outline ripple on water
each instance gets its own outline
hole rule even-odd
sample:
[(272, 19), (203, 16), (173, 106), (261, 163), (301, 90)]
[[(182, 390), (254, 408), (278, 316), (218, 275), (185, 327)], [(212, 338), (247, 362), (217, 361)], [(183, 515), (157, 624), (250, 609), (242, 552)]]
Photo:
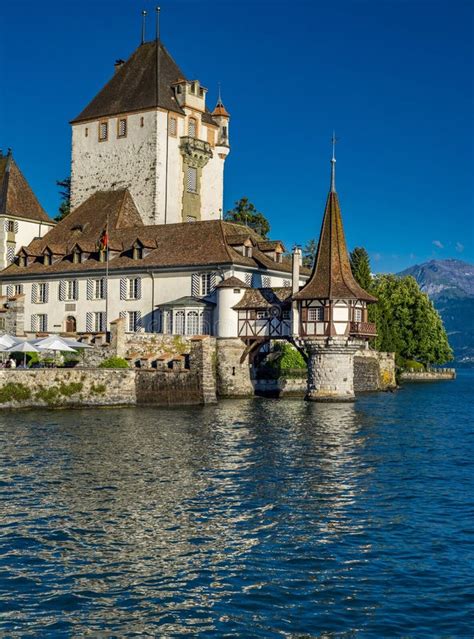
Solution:
[(155, 409), (7, 414), (0, 415), (0, 502), (2, 521), (0, 532), (0, 635), (9, 637), (84, 636), (328, 637), (471, 636), (474, 500), (474, 446), (471, 396), (473, 376), (461, 374), (456, 382), (430, 386), (408, 386), (398, 394), (365, 396), (354, 406), (251, 400), (224, 402), (213, 408)]

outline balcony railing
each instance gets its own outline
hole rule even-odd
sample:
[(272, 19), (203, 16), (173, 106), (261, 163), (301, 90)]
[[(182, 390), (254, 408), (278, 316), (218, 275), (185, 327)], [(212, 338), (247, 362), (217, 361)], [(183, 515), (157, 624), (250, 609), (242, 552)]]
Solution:
[(377, 335), (375, 323), (361, 322), (351, 322), (350, 329), (350, 334), (355, 336), (374, 337)]
[(207, 155), (212, 155), (211, 145), (207, 142), (190, 136), (184, 136), (180, 138), (180, 147), (189, 151), (190, 152), (198, 152), (203, 153)]

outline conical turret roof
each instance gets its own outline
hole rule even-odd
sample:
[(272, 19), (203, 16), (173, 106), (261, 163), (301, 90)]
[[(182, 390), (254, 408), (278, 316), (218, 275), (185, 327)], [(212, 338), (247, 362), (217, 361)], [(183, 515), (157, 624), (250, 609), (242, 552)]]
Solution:
[(357, 299), (369, 302), (377, 302), (376, 298), (363, 289), (356, 281), (352, 273), (345, 238), (339, 201), (335, 188), (335, 162), (334, 157), (332, 161), (331, 188), (327, 199), (315, 261), (311, 277), (302, 289), (293, 296), (295, 300), (311, 299)]

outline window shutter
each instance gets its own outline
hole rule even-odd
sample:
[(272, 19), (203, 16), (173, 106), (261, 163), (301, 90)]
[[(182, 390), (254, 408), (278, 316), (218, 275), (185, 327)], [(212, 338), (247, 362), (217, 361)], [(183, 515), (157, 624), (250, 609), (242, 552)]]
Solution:
[(48, 315), (43, 315), (43, 325), (42, 330), (43, 332), (47, 332), (48, 330)]
[(121, 278), (120, 281), (120, 300), (125, 300), (127, 297), (127, 279), (125, 278)]
[(200, 275), (197, 273), (193, 273), (192, 276), (192, 280), (191, 284), (192, 294), (193, 297), (199, 297), (200, 293)]
[(107, 289), (108, 283), (107, 278), (102, 278), (102, 298), (105, 299), (107, 298)]
[(5, 220), (4, 224), (4, 228), (5, 232), (8, 232), (9, 227), (8, 220)]
[(17, 221), (14, 221), (14, 233), (18, 233), (19, 227), (19, 225)]
[(214, 291), (216, 287), (217, 274), (214, 272), (212, 272), (210, 278), (210, 289), (209, 293), (215, 292)]
[(252, 280), (252, 275), (250, 273), (246, 273), (245, 276), (245, 283), (249, 286), (251, 286)]
[(93, 313), (91, 312), (87, 312), (86, 315), (86, 332), (91, 333), (89, 332), (93, 332)]
[(264, 288), (270, 288), (271, 286), (271, 278), (267, 276), (265, 276), (263, 277), (263, 281), (262, 283)]
[(197, 169), (194, 167), (188, 166), (187, 169), (187, 191), (193, 193), (197, 193)]
[(49, 297), (49, 284), (47, 283), (45, 283), (44, 288), (44, 303), (48, 303)]
[(87, 300), (92, 300), (93, 298), (93, 291), (94, 281), (90, 279), (88, 279), (87, 282), (86, 290)]
[(119, 315), (120, 319), (125, 319), (126, 317), (127, 312), (125, 311), (120, 311)]
[(31, 328), (32, 332), (38, 332), (39, 324), (39, 318), (37, 314), (33, 314), (31, 317)]
[(31, 294), (31, 302), (33, 303), (37, 303), (38, 293), (38, 285), (34, 283), (33, 285), (32, 283)]
[(65, 280), (61, 280), (59, 283), (59, 301), (65, 301), (66, 293), (66, 284)]
[(79, 296), (78, 293), (79, 291), (78, 280), (73, 280), (73, 298), (76, 302), (77, 301)]
[(6, 289), (6, 293), (7, 297), (12, 297), (14, 294), (14, 286), (12, 285), (7, 285)]
[(323, 313), (323, 317), (324, 321), (329, 321), (329, 308), (328, 306), (324, 306)]
[(139, 277), (137, 279), (137, 286), (136, 290), (137, 294), (136, 299), (141, 299), (142, 295), (142, 279), (143, 278)]
[(136, 322), (135, 331), (137, 331), (141, 329), (142, 327), (142, 322), (141, 311), (139, 310), (137, 311), (136, 312)]

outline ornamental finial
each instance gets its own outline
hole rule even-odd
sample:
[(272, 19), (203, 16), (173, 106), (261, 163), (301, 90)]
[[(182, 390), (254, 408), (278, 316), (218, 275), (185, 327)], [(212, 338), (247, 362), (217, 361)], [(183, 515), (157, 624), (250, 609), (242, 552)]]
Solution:
[(335, 181), (335, 171), (336, 161), (335, 152), (335, 148), (337, 141), (337, 139), (335, 135), (335, 131), (333, 131), (332, 140), (332, 147), (331, 170), (331, 192), (335, 193), (336, 192)]

